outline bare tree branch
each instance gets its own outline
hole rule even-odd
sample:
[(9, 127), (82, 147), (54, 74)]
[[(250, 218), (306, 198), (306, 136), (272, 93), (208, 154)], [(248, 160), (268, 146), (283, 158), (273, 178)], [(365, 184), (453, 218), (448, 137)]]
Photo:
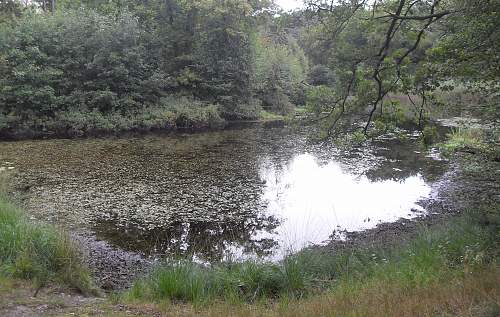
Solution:
[(389, 14), (382, 16), (376, 17), (376, 19), (390, 18), (398, 20), (412, 20), (423, 21), (435, 18), (439, 18), (438, 19), (451, 14), (459, 12), (457, 11), (444, 11), (438, 13), (422, 16), (409, 16), (394, 14), (389, 13)]

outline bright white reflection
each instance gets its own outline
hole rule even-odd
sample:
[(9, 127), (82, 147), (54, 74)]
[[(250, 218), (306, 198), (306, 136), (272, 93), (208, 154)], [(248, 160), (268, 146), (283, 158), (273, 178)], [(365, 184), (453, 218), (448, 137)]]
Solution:
[(392, 180), (372, 182), (366, 177), (347, 173), (342, 170), (339, 164), (333, 162), (320, 166), (313, 156), (308, 154), (296, 156), (281, 172), (270, 166), (263, 168), (261, 177), (267, 182), (264, 197), (269, 203), (268, 210), (270, 214), (279, 216), (284, 220), (277, 231), (283, 250), (297, 250), (311, 243), (321, 243), (328, 239), (334, 230), (345, 229), (351, 231), (372, 228), (380, 222), (394, 221), (402, 217), (408, 217), (412, 215), (411, 208), (422, 210), (416, 203), (419, 198), (429, 194), (430, 190), (420, 175), (411, 177), (399, 182)]

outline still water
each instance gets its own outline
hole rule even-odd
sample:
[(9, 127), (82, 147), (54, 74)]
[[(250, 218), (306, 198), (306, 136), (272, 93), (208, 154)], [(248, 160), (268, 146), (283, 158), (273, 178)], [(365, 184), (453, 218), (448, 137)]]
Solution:
[(0, 165), (2, 172), (11, 172), (16, 194), (20, 195), (32, 217), (61, 225), (73, 231), (91, 235), (124, 250), (139, 252), (149, 255), (188, 255), (204, 261), (259, 256), (278, 258), (286, 252), (295, 251), (308, 245), (325, 243), (334, 232), (360, 230), (373, 227), (382, 222), (394, 221), (402, 217), (410, 218), (424, 211), (417, 203), (429, 195), (432, 182), (443, 173), (445, 166), (419, 147), (415, 139), (381, 141), (355, 151), (342, 151), (337, 148), (308, 142), (308, 131), (254, 126), (208, 133), (77, 140), (43, 140), (0, 143)]

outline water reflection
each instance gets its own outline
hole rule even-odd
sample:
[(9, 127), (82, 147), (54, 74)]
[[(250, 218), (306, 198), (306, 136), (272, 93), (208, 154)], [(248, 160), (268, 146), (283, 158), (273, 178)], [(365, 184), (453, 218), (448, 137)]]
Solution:
[(268, 212), (273, 215), (280, 217), (282, 221), (275, 234), (280, 243), (280, 251), (297, 250), (311, 243), (317, 244), (327, 240), (334, 230), (347, 230), (351, 231), (365, 229), (373, 227), (379, 222), (389, 222), (404, 217), (412, 216), (417, 210), (422, 210), (416, 203), (419, 198), (427, 196), (430, 192), (430, 188), (419, 174), (398, 181), (392, 179), (372, 181), (365, 175), (357, 175), (344, 171), (339, 163), (335, 162), (320, 165), (315, 157), (310, 154), (303, 154), (297, 156), (286, 166), (277, 170), (272, 164), (264, 166), (261, 173), (266, 182), (264, 197), (269, 203)]
[(417, 142), (410, 140), (403, 141), (396, 139), (388, 139), (390, 140), (378, 141), (373, 144), (373, 150), (375, 157), (384, 158), (378, 160), (377, 165), (367, 170), (365, 174), (369, 180), (374, 182), (378, 181), (389, 180), (401, 181), (416, 175), (422, 176), (426, 182), (434, 181), (441, 173), (443, 169), (443, 164), (436, 161), (437, 157), (428, 156), (424, 153), (428, 150), (416, 146)]
[(429, 193), (429, 183), (443, 172), (444, 163), (428, 158), (412, 139), (404, 141), (390, 140), (347, 153), (333, 147), (323, 147), (307, 142), (307, 132), (276, 128), (256, 127), (190, 135), (150, 136), (136, 138), (7, 142), (0, 143), (0, 166), (6, 161), (16, 170), (15, 187), (25, 200), (26, 208), (39, 219), (62, 224), (76, 231), (90, 232), (122, 249), (150, 254), (193, 256), (210, 262), (230, 257), (269, 256), (290, 248), (295, 250), (310, 243), (321, 243), (337, 229), (357, 230), (374, 226), (378, 221), (392, 221), (400, 217), (412, 216), (412, 208), (418, 208), (415, 201)]
[(147, 256), (193, 257), (209, 262), (220, 261), (243, 257), (249, 255), (260, 257), (267, 257), (271, 255), (272, 250), (279, 249), (278, 241), (271, 235), (265, 237), (262, 233), (270, 233), (279, 226), (279, 222), (276, 217), (271, 216), (267, 217), (258, 217), (229, 221), (222, 223), (206, 221), (197, 221), (173, 223), (158, 229), (146, 230), (138, 230), (136, 226), (123, 227), (121, 231), (116, 231), (116, 222), (102, 221), (95, 224), (93, 228), (99, 238), (106, 240), (127, 250), (140, 250)]

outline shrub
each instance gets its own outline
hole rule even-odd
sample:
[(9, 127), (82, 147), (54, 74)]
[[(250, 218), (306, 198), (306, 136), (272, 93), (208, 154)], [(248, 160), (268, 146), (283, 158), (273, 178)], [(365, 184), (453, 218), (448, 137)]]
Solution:
[(290, 101), (289, 96), (283, 91), (279, 88), (275, 89), (276, 90), (271, 90), (267, 92), (261, 96), (264, 108), (279, 114), (284, 115), (290, 114), (294, 111), (294, 107)]
[(244, 120), (253, 120), (258, 119), (262, 110), (261, 102), (258, 100), (251, 100), (249, 103), (245, 104), (239, 104), (235, 107), (233, 115), (235, 119)]
[(320, 85), (331, 86), (335, 82), (333, 73), (332, 72), (328, 66), (324, 65), (314, 65), (309, 71), (307, 78), (309, 84), (315, 86), (322, 86)]
[(170, 110), (163, 109), (158, 107), (154, 107), (144, 109), (136, 115), (135, 119), (135, 123), (136, 127), (144, 129), (170, 129), (175, 127), (175, 122), (176, 116), (174, 112)]
[(335, 91), (331, 88), (327, 86), (313, 86), (308, 89), (306, 96), (306, 107), (308, 111), (314, 113), (312, 114), (318, 115), (325, 111), (329, 111), (334, 104), (333, 103), (337, 98)]
[(197, 129), (204, 128), (215, 128), (220, 127), (224, 124), (224, 120), (221, 117), (219, 107), (216, 105), (203, 103), (203, 102), (185, 97), (172, 97), (161, 98), (161, 105), (174, 114), (175, 126), (178, 128), (193, 128)]
[(5, 129), (9, 127), (9, 122), (7, 116), (0, 113), (0, 132), (3, 129)]

